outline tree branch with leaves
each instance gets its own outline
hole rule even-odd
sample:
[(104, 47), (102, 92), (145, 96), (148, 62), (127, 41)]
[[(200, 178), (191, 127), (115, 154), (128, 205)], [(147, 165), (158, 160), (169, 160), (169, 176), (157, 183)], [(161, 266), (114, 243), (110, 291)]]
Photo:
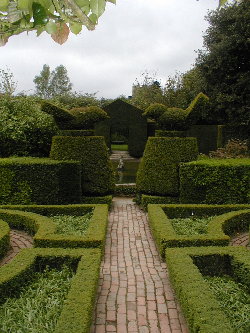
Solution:
[(19, 34), (23, 32), (36, 31), (38, 36), (45, 31), (59, 44), (63, 44), (68, 38), (70, 31), (75, 34), (79, 34), (84, 26), (89, 30), (94, 30), (100, 16), (104, 13), (107, 1), (116, 4), (116, 0), (33, 0), (0, 0), (0, 46), (5, 45), (8, 41), (9, 37)]

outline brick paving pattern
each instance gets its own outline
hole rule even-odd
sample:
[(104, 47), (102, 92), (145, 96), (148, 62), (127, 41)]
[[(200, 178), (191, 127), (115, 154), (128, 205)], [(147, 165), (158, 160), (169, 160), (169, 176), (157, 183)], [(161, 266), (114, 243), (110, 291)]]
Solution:
[(249, 238), (249, 232), (248, 232), (241, 234), (237, 235), (231, 239), (230, 244), (230, 245), (235, 246), (244, 246), (248, 248), (249, 249), (250, 249)]
[(9, 262), (19, 253), (22, 248), (29, 248), (33, 247), (33, 238), (25, 232), (24, 231), (16, 230), (11, 230), (10, 233), (10, 248), (3, 259), (1, 260), (0, 261), (0, 267)]
[(104, 259), (102, 263), (99, 287), (95, 317), (91, 333), (113, 332), (124, 333), (126, 332), (153, 333), (163, 332), (180, 333), (188, 332), (186, 325), (177, 305), (168, 277), (165, 263), (161, 261), (150, 232), (147, 219), (146, 214), (135, 205), (130, 199), (124, 200), (120, 199), (114, 202), (114, 206), (109, 216), (109, 225), (107, 235)]

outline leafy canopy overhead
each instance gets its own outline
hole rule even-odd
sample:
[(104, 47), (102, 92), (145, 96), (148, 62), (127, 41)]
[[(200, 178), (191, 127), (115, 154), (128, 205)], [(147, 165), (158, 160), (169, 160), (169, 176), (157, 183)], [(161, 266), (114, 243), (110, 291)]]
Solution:
[(28, 32), (34, 30), (36, 31), (38, 36), (45, 31), (53, 38), (56, 43), (63, 44), (67, 39), (70, 31), (76, 34), (80, 33), (83, 25), (89, 30), (94, 30), (100, 16), (104, 13), (107, 1), (116, 4), (116, 0), (0, 0), (0, 46), (6, 45), (10, 36), (16, 35), (26, 31)]

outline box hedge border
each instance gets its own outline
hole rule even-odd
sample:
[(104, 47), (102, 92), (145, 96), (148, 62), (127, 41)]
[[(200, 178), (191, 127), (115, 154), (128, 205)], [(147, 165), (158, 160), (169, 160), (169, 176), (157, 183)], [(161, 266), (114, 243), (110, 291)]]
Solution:
[(1, 220), (0, 221), (0, 258), (4, 256), (7, 251), (9, 247), (10, 237), (10, 230), (9, 226), (5, 221)]
[[(231, 333), (235, 332), (216, 299), (209, 287), (203, 278), (201, 271), (204, 269), (206, 271), (208, 265), (215, 275), (217, 270), (221, 274), (230, 272), (235, 279), (249, 287), (250, 285), (250, 251), (242, 247), (189, 247), (187, 248), (167, 248), (165, 256), (168, 267), (170, 279), (175, 291), (189, 326), (190, 332), (209, 333), (216, 333), (220, 332), (227, 333)], [(197, 267), (195, 261), (199, 263)]]
[(88, 333), (91, 325), (95, 303), (96, 294), (98, 283), (101, 258), (101, 253), (100, 249), (55, 249), (51, 248), (47, 249), (35, 248), (37, 249), (23, 249), (8, 265), (4, 265), (0, 270), (0, 301), (2, 302), (21, 286), (27, 284), (32, 277), (32, 273), (41, 266), (49, 265), (57, 267), (62, 264), (76, 265), (76, 273), (72, 279), (70, 289), (67, 296), (61, 313), (56, 325), (54, 333), (62, 333), (66, 332), (77, 333)]
[[(55, 247), (70, 248), (85, 247), (83, 248), (92, 247), (98, 247), (103, 249), (105, 241), (108, 218), (108, 209), (107, 205), (86, 205), (52, 206), (12, 206), (12, 209), (0, 209), (0, 217), (12, 227), (25, 230), (34, 234), (34, 247)], [(58, 234), (56, 232), (56, 227), (52, 220), (49, 217), (40, 215), (38, 214), (51, 215), (80, 215), (91, 211), (94, 207), (93, 214), (90, 220), (89, 226), (85, 235), (81, 236)]]
[[(245, 231), (249, 229), (250, 205), (168, 205), (158, 205), (150, 204), (148, 207), (148, 214), (149, 224), (161, 256), (164, 257), (166, 247), (179, 247), (202, 246), (228, 246), (230, 239), (229, 235), (231, 235), (237, 231)], [(219, 214), (223, 214), (215, 217), (208, 225), (208, 233), (206, 234), (189, 236), (179, 235), (176, 233), (169, 218), (178, 217), (188, 217), (192, 214), (200, 216)]]

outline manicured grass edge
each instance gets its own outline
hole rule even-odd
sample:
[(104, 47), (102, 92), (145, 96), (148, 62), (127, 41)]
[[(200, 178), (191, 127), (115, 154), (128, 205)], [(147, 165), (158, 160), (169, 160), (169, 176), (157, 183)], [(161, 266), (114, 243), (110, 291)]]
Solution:
[(242, 283), (249, 287), (250, 283), (250, 253), (247, 249), (239, 247), (191, 247), (187, 248), (167, 248), (165, 255), (168, 267), (170, 279), (187, 321), (191, 332), (208, 333), (216, 333), (220, 332), (227, 333), (232, 333), (234, 332), (227, 318), (221, 309), (215, 297), (210, 290), (209, 286), (204, 280), (201, 273), (198, 268), (193, 262), (192, 257), (197, 257), (220, 256), (222, 259), (230, 257), (234, 276)]
[[(172, 205), (148, 204), (148, 214), (149, 224), (161, 256), (164, 257), (166, 247), (206, 246), (225, 246), (229, 244), (230, 236), (235, 231), (245, 231), (249, 228), (250, 205)], [(177, 216), (188, 212), (191, 216), (191, 212), (198, 216), (205, 215), (224, 214), (219, 216), (218, 216), (209, 223), (208, 228), (208, 233), (203, 235), (185, 236), (177, 235), (168, 217), (168, 211), (173, 215), (176, 209)], [(245, 211), (241, 209), (245, 207)]]
[(7, 251), (9, 247), (10, 235), (10, 229), (8, 225), (5, 221), (1, 220), (0, 221), (0, 258), (4, 256)]
[(96, 292), (98, 284), (100, 264), (101, 260), (101, 253), (100, 249), (55, 249), (51, 248), (47, 249), (35, 248), (37, 249), (23, 249), (8, 265), (4, 265), (0, 270), (0, 293), (2, 299), (11, 295), (11, 291), (27, 283), (32, 276), (32, 273), (42, 260), (43, 264), (54, 262), (60, 262), (79, 261), (76, 272), (71, 282), (71, 286), (55, 329), (54, 333), (62, 333), (66, 332), (77, 333), (89, 333), (95, 302)]

